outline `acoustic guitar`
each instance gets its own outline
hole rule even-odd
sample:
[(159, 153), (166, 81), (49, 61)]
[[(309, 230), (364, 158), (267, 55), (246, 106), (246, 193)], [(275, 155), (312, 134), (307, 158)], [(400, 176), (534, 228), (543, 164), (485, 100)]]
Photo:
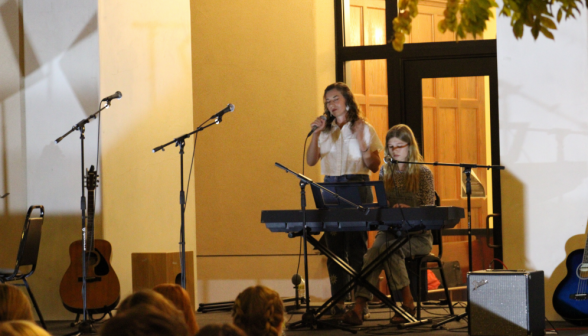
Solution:
[(568, 322), (578, 325), (588, 325), (588, 236), (585, 248), (576, 250), (570, 253), (566, 260), (567, 274), (565, 278), (558, 285), (554, 293), (552, 302), (555, 310), (561, 316)]
[(70, 262), (69, 267), (64, 275), (60, 285), (60, 294), (63, 304), (67, 310), (79, 314), (83, 314), (83, 298), (82, 294), (83, 280), (83, 254), (86, 258), (86, 309), (90, 314), (107, 313), (116, 307), (120, 299), (120, 284), (117, 276), (110, 263), (111, 251), (111, 245), (108, 241), (94, 238), (95, 191), (98, 183), (97, 174), (93, 165), (87, 173), (86, 182), (88, 193), (87, 201), (88, 205), (86, 233), (86, 240), (87, 246), (85, 255), (82, 240), (75, 241), (69, 246)]

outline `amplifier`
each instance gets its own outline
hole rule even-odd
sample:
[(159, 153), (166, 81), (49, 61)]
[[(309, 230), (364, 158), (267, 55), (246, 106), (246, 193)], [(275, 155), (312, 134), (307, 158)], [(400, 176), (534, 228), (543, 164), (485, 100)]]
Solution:
[(469, 335), (544, 335), (545, 321), (544, 276), (543, 271), (529, 271), (519, 270), (515, 271), (501, 270), (489, 270), (485, 271), (468, 272), (467, 282), (469, 309)]

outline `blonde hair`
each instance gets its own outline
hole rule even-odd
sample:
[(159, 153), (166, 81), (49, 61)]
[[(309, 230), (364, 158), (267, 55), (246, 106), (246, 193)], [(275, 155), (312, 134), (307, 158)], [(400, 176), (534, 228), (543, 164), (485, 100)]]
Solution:
[(4, 321), (23, 320), (34, 321), (31, 306), (25, 294), (15, 286), (7, 284), (0, 284), (0, 322)]
[[(389, 129), (386, 136), (386, 145), (385, 152), (387, 156), (392, 156), (392, 154), (389, 150), (388, 143), (391, 138), (397, 138), (408, 144), (408, 154), (407, 161), (416, 162), (423, 162), (423, 158), (421, 154), (415, 137), (410, 127), (404, 124), (398, 124)], [(407, 191), (418, 193), (421, 168), (419, 164), (407, 164), (405, 184)], [(384, 182), (386, 190), (392, 190), (394, 187), (393, 171), (391, 169), (390, 165), (384, 165)]]
[(235, 301), (232, 312), (234, 324), (245, 331), (248, 336), (279, 336), (281, 332), (284, 319), (284, 307), (278, 293), (268, 287), (262, 286), (254, 286), (246, 289), (240, 293)]
[(52, 336), (42, 328), (38, 326), (33, 322), (29, 321), (20, 320), (16, 321), (8, 321), (0, 323), (0, 336)]
[(163, 295), (167, 299), (173, 303), (177, 309), (183, 312), (185, 321), (188, 326), (190, 333), (193, 335), (197, 333), (199, 329), (189, 295), (187, 291), (179, 285), (175, 284), (161, 284), (154, 287), (153, 290)]

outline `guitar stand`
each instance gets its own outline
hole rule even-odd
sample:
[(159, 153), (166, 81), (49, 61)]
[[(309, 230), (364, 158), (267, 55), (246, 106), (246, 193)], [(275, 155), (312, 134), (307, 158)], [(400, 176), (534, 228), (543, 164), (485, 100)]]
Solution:
[[(89, 313), (88, 316), (89, 321), (93, 323), (100, 322), (108, 315), (111, 319), (113, 316), (110, 311), (107, 312), (102, 314), (104, 315), (98, 319), (96, 319), (94, 318), (92, 313)], [(80, 319), (81, 315), (82, 314), (78, 313), (76, 315), (75, 321), (71, 323), (70, 322), (70, 327), (75, 327), (79, 325), (79, 324), (83, 322)]]
[[(349, 265), (326, 247), (320, 243), (312, 236), (307, 237), (307, 241), (317, 249), (342, 268), (346, 272), (352, 276), (352, 280), (347, 283), (343, 289), (336, 293), (320, 307), (318, 309), (313, 317), (317, 322), (321, 322), (318, 319), (334, 305), (347, 295), (356, 285), (360, 284), (381, 300), (383, 304), (406, 319), (408, 322), (399, 324), (397, 328), (407, 328), (429, 323), (430, 319), (424, 319), (418, 320), (403, 309), (397, 306), (395, 302), (382, 293), (374, 286), (364, 279), (367, 275), (374, 271), (394, 253), (411, 239), (409, 233), (391, 244), (374, 260), (369, 264), (364, 266), (362, 270), (358, 273)], [(299, 328), (299, 324), (304, 322), (304, 315), (303, 320), (289, 325), (289, 329), (294, 329)], [(300, 232), (288, 235), (292, 237), (300, 235)], [(346, 328), (347, 331), (356, 332), (355, 330)]]

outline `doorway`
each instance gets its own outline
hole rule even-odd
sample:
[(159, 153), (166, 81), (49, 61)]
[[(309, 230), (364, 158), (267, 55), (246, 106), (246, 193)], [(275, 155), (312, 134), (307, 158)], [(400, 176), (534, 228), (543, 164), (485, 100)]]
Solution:
[[(441, 34), (435, 29), (442, 16), (444, 1), (419, 1), (419, 15), (413, 22), (413, 32), (408, 38), (403, 53), (395, 52), (387, 42), (393, 36), (392, 21), (397, 14), (397, 2), (392, 0), (335, 0), (337, 59), (337, 80), (346, 82), (350, 86), (367, 118), (383, 142), (388, 128), (399, 123), (405, 123), (412, 128), (427, 162), (467, 163), (498, 165), (500, 155), (498, 141), (498, 100), (495, 33), (484, 34), (483, 40), (468, 39), (455, 44), (450, 33)], [(500, 172), (474, 169), (481, 190), (472, 200), (473, 256), (472, 269), (501, 268), (501, 265), (490, 265), (494, 258), (502, 259), (502, 248), (489, 248), (490, 244), (501, 245), (501, 229), (500, 216), (489, 220), (490, 230), (486, 230), (486, 215), (500, 212)], [(435, 175), (437, 190), (441, 197), (441, 205), (466, 208), (466, 198), (462, 191), (462, 172), (457, 168), (443, 168), (430, 166)], [(469, 265), (467, 254), (467, 222), (463, 220), (455, 229), (444, 230), (444, 261), (459, 259), (464, 284)], [(378, 179), (374, 173), (371, 179)]]

